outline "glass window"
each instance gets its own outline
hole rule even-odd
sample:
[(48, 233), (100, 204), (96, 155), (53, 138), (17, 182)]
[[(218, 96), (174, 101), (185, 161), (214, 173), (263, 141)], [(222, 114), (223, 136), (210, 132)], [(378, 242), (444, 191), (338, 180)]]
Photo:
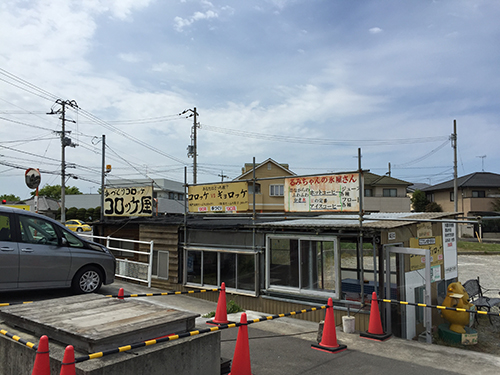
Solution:
[(187, 269), (187, 282), (193, 283), (201, 285), (201, 263), (202, 251), (187, 251), (186, 267)]
[[(255, 183), (255, 194), (261, 194), (261, 185), (257, 183)], [(250, 182), (248, 184), (248, 194), (253, 194), (253, 184), (254, 183)]]
[(12, 235), (11, 230), (10, 219), (9, 215), (4, 214), (0, 214), (0, 241), (12, 241)]
[(270, 185), (270, 196), (284, 196), (284, 185)]
[(232, 253), (220, 253), (220, 278), (221, 282), (225, 282), (226, 287), (231, 288), (236, 288), (236, 254)]
[(367, 197), (372, 197), (372, 189), (365, 189), (364, 192), (364, 196)]
[(485, 191), (472, 191), (472, 197), (475, 198), (484, 198), (485, 196)]
[(224, 281), (226, 288), (255, 292), (255, 254), (251, 253), (247, 254), (222, 251), (202, 251), (188, 250), (185, 264), (186, 268), (186, 281), (190, 284), (196, 284), (202, 286), (219, 286)]
[(84, 244), (81, 240), (71, 233), (66, 231), (63, 231), (63, 235), (66, 240), (68, 241), (68, 245), (71, 247), (76, 247), (83, 248), (84, 246)]
[(237, 289), (239, 289), (251, 291), (255, 291), (255, 254), (237, 254), (237, 275), (238, 273), (237, 282)]
[(203, 271), (202, 273), (203, 277), (202, 281), (202, 285), (218, 286), (217, 277), (217, 252), (204, 251), (203, 254)]
[(274, 285), (295, 287), (299, 287), (298, 270), (299, 270), (298, 247), (298, 239), (288, 239), (271, 239), (270, 244), (270, 249), (269, 253), (270, 257), (270, 283)]
[(397, 197), (397, 189), (391, 188), (384, 188), (383, 191), (383, 196), (386, 197)]
[(320, 290), (335, 290), (335, 278), (336, 274), (334, 264), (335, 259), (334, 252), (334, 242), (314, 241), (308, 241), (300, 240), (301, 262), (301, 289)]
[(58, 245), (58, 237), (55, 230), (53, 224), (39, 218), (19, 215), (21, 230), (22, 242), (41, 244), (54, 245)]
[(311, 291), (332, 293), (339, 289), (336, 287), (338, 277), (337, 266), (337, 254), (336, 238), (282, 238), (270, 237), (268, 241), (267, 257), (268, 277), (266, 284), (270, 288), (294, 288), (301, 292)]
[(450, 192), (450, 201), (454, 201), (454, 192)]

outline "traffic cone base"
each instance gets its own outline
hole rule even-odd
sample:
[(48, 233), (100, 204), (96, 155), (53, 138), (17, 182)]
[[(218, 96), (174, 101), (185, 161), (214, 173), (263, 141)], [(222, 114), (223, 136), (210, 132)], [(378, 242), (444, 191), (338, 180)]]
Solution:
[(392, 337), (392, 334), (390, 333), (376, 334), (372, 334), (367, 331), (367, 332), (360, 333), (360, 337), (367, 339), (370, 339), (376, 341), (385, 341)]
[(206, 321), (206, 324), (214, 326), (218, 326), (230, 324), (236, 323), (234, 321), (230, 321), (226, 320), (225, 322), (217, 322), (214, 320), (208, 320), (210, 321)]
[(323, 346), (320, 344), (311, 344), (311, 348), (314, 349), (330, 353), (337, 353), (343, 351), (347, 349), (347, 347), (348, 346), (339, 344), (337, 347), (329, 347)]

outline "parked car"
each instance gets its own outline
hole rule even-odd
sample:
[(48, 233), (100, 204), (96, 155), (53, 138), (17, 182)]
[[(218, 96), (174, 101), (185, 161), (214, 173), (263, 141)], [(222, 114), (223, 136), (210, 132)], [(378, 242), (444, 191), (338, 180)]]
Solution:
[(69, 229), (74, 232), (88, 232), (92, 231), (92, 230), (91, 226), (84, 222), (83, 221), (74, 219), (75, 220), (69, 220), (65, 222), (65, 226)]
[(0, 206), (0, 291), (4, 291), (71, 287), (77, 293), (90, 293), (98, 291), (102, 284), (110, 284), (114, 282), (116, 264), (116, 260), (112, 253), (103, 245), (81, 238), (56, 221), (45, 216), (14, 208)]

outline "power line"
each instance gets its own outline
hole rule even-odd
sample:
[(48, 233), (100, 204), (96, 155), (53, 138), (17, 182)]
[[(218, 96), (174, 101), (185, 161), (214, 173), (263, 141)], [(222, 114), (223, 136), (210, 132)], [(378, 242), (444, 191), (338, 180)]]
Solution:
[(438, 151), (448, 144), (448, 140), (442, 144), (428, 153), (418, 158), (403, 164), (395, 165), (394, 168), (400, 168), (412, 165), (424, 160)]
[(426, 137), (416, 138), (389, 139), (383, 140), (344, 140), (321, 138), (313, 138), (297, 137), (281, 135), (243, 131), (234, 129), (224, 128), (202, 124), (201, 128), (209, 131), (248, 138), (262, 139), (271, 141), (291, 143), (328, 145), (355, 145), (378, 146), (406, 144), (427, 143), (441, 141), (445, 139), (448, 140), (449, 136)]

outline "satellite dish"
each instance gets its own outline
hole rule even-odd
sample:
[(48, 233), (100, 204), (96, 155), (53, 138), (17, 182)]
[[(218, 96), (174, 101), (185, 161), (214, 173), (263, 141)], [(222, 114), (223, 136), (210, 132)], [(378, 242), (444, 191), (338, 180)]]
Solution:
[(26, 170), (25, 175), (26, 185), (31, 189), (35, 189), (39, 186), (41, 179), (40, 173), (38, 169), (30, 168)]

